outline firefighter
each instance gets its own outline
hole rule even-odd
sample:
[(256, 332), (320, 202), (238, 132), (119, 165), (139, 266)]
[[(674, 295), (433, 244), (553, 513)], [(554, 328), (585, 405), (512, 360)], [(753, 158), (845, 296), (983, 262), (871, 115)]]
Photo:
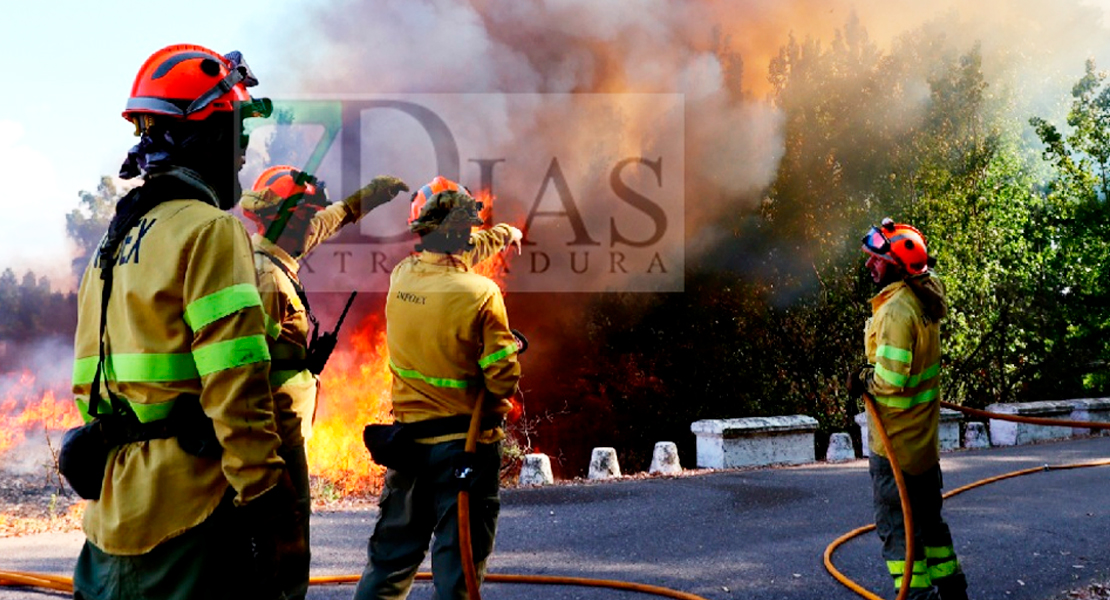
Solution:
[(173, 45), (153, 53), (140, 69), (123, 113), (140, 139), (120, 169), (123, 179), (142, 177), (142, 183), (119, 201), (108, 231), (80, 283), (73, 378), (74, 399), (89, 425), (67, 433), (60, 462), (67, 479), (88, 500), (82, 524), (86, 539), (73, 573), (75, 599), (283, 598), (274, 582), (280, 549), (297, 547), (295, 498), (282, 458), (268, 379), (269, 362), (264, 315), (256, 286), (250, 242), (242, 223), (227, 211), (239, 201), (238, 176), (248, 139), (241, 135), (243, 118), (269, 115), (270, 101), (252, 99), (246, 88), (258, 83), (238, 52), (223, 56), (197, 45)]
[(928, 254), (924, 235), (914, 227), (885, 218), (879, 227), (872, 227), (863, 239), (862, 250), (868, 254), (867, 267), (881, 292), (870, 301), (873, 313), (865, 328), (865, 351), (869, 365), (850, 374), (848, 386), (853, 398), (868, 393), (874, 400), (879, 418), (888, 434), (907, 486), (913, 521), (914, 565), (905, 565), (906, 538), (898, 488), (891, 465), (874, 422), (875, 415), (869, 414), (870, 473), (872, 480), (876, 528), (883, 545), (882, 553), (897, 590), (906, 576), (910, 577), (909, 599), (967, 600), (966, 580), (954, 550), (949, 528), (942, 517), (942, 475), (939, 462), (940, 342), (940, 322), (948, 313), (944, 285), (932, 272), (933, 260)]
[[(403, 464), (387, 465), (379, 517), (368, 544), (368, 562), (356, 590), (356, 600), (405, 598), (433, 535), (431, 563), (436, 597), (442, 600), (468, 598), (458, 538), (457, 495), (462, 484), (470, 491), (472, 547), (479, 579), (492, 548), (499, 511), (499, 473), (503, 415), (510, 410), (520, 375), (517, 341), (510, 329), (501, 292), (493, 281), (472, 272), (465, 256), (472, 252), (471, 227), (480, 224), (480, 206), (465, 189), (455, 184), (428, 196), (409, 229), (420, 236), (417, 253), (401, 261), (392, 272), (386, 306), (387, 339), (392, 377), (392, 413), (408, 441)], [(471, 470), (460, 468), (470, 414), (481, 401), (483, 418)], [(472, 475), (460, 481), (456, 473)]]
[[(342, 227), (356, 222), (366, 214), (409, 188), (399, 178), (379, 176), (340, 203), (330, 204), (323, 182), (290, 166), (281, 165), (268, 168), (257, 179), (251, 191), (244, 194), (241, 204), (245, 215), (258, 226), (258, 232), (252, 236), (259, 290), (267, 316), (281, 329), (278, 337), (270, 339), (271, 365), (270, 377), (283, 445), (281, 451), (298, 494), (303, 521), (301, 525), (305, 538), (309, 540), (309, 519), (311, 500), (305, 444), (310, 437), (319, 386), (318, 376), (327, 356), (309, 358), (309, 324), (314, 328), (311, 339), (316, 340), (317, 322), (298, 277), (299, 261), (320, 244), (337, 234)], [(284, 555), (281, 573), (289, 600), (305, 599), (309, 581), (310, 555), (307, 544), (301, 556)]]

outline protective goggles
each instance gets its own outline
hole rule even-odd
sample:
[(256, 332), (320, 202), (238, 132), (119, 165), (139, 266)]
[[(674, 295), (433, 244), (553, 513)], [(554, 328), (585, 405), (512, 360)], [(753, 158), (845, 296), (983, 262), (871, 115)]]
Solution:
[(894, 231), (894, 222), (888, 217), (883, 219), (881, 226), (872, 226), (866, 235), (863, 237), (862, 242), (864, 249), (872, 253), (880, 255), (888, 255), (891, 249), (891, 242), (883, 230)]

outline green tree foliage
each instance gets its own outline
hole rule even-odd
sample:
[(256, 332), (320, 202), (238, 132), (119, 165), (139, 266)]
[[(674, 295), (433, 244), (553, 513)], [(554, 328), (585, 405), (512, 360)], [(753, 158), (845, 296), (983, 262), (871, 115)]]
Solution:
[[(20, 280), (13, 269), (7, 269), (0, 276), (0, 341), (27, 342), (50, 336), (71, 337), (76, 326), (76, 293), (53, 292), (47, 277), (38, 277), (28, 270)], [(75, 277), (79, 279), (105, 231), (114, 212), (115, 204), (127, 190), (118, 190), (112, 177), (104, 176), (101, 180), (95, 192), (79, 191), (79, 206), (66, 216), (66, 231), (77, 247), (77, 253), (72, 264)]]
[(1084, 75), (1073, 88), (1071, 108), (1066, 119), (1071, 131), (1065, 134), (1043, 119), (1034, 118), (1030, 121), (1044, 145), (1043, 157), (1053, 168), (1053, 176), (1043, 191), (1043, 201), (1035, 215), (1037, 259), (1041, 267), (1037, 283), (1050, 304), (1045, 312), (1045, 323), (1057, 334), (1051, 336), (1052, 354), (1044, 360), (1053, 368), (1043, 370), (1036, 379), (1040, 387), (1060, 389), (1063, 393), (1080, 391), (1104, 393), (1110, 386), (1110, 341), (1110, 281), (1106, 278), (1110, 265), (1110, 140), (1110, 89), (1105, 72), (1097, 71), (1094, 61), (1087, 61)]
[(79, 280), (106, 230), (114, 213), (116, 204), (130, 188), (118, 189), (114, 179), (108, 176), (102, 176), (95, 192), (90, 192), (83, 190), (79, 192), (79, 206), (66, 216), (66, 234), (77, 244), (77, 252), (72, 264), (73, 271)]
[(1039, 118), (1031, 122), (1044, 145), (1043, 160), (1024, 138), (1023, 118), (1013, 116), (1014, 102), (986, 79), (981, 48), (959, 49), (944, 43), (944, 22), (933, 23), (902, 36), (886, 54), (871, 43), (863, 26), (852, 16), (827, 49), (815, 40), (789, 40), (768, 67), (774, 102), (785, 116), (785, 154), (758, 213), (736, 216), (729, 237), (704, 256), (689, 259), (685, 293), (653, 296), (609, 295), (597, 299), (588, 315), (590, 343), (598, 355), (582, 369), (583, 397), (596, 401), (613, 421), (623, 462), (645, 467), (653, 440), (674, 439), (688, 457), (693, 447), (689, 424), (696, 419), (803, 413), (817, 418), (824, 432), (847, 428), (857, 407), (847, 400), (842, 383), (847, 372), (863, 362), (863, 323), (870, 313), (869, 298), (878, 291), (864, 270), (860, 239), (868, 226), (888, 215), (923, 229), (947, 287), (952, 310), (943, 326), (945, 398), (972, 406), (1094, 394), (1107, 391), (1108, 217), (1106, 207), (1110, 162), (1110, 91), (1092, 65), (1075, 89), (1067, 136)]

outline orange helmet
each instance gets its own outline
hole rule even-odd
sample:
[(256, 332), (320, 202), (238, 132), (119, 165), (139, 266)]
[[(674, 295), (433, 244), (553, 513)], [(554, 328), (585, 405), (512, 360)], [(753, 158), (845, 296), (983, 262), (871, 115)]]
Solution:
[(429, 183), (425, 185), (415, 192), (412, 198), (408, 223), (410, 226), (414, 221), (418, 219), (428, 200), (436, 194), (445, 191), (454, 191), (466, 194), (471, 195), (469, 191), (466, 187), (445, 178), (441, 176), (437, 176)]
[(283, 208), (290, 214), (303, 205), (312, 212), (324, 208), (328, 203), (323, 183), (318, 181), (314, 176), (288, 165), (279, 165), (270, 167), (263, 171), (252, 186), (252, 190), (244, 194), (240, 202), (245, 215), (259, 226), (260, 230), (265, 231), (271, 224), (279, 219)]
[(242, 116), (267, 116), (268, 99), (254, 101), (245, 88), (258, 84), (239, 52), (232, 52), (225, 56), (198, 45), (171, 45), (151, 55), (140, 69), (133, 84), (130, 97), (122, 114), (125, 119), (133, 122), (139, 114), (163, 115), (186, 120), (204, 120), (215, 112), (229, 112), (238, 109), (237, 103), (242, 103), (253, 113)]
[(925, 273), (930, 268), (930, 259), (928, 255), (925, 237), (919, 230), (907, 224), (896, 223), (888, 217), (883, 219), (879, 227), (872, 227), (863, 239), (863, 250), (885, 261), (902, 267), (908, 274), (915, 275)]
[(270, 166), (261, 173), (252, 187), (253, 191), (260, 192), (268, 188), (278, 194), (282, 199), (286, 199), (295, 194), (299, 193), (308, 196), (313, 195), (317, 192), (316, 178), (289, 165)]

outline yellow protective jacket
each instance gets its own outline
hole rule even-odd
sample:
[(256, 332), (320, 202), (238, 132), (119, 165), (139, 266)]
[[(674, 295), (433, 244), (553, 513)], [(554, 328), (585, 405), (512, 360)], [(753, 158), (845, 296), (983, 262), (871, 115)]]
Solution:
[[(307, 354), (310, 324), (306, 308), (297, 293), (299, 262), (280, 247), (258, 233), (250, 238), (255, 247), (255, 264), (262, 303), (269, 318), (280, 326), (280, 336), (271, 342), (270, 350), (273, 362), (270, 378), (283, 443), (290, 447), (302, 446), (310, 439), (317, 403), (319, 384), (318, 377), (296, 363), (303, 362)], [(349, 223), (357, 222), (363, 215), (360, 202), (341, 202), (329, 206), (315, 215), (309, 225), (302, 256), (306, 255)], [(490, 229), (476, 232), (470, 237), (474, 248), (464, 256), (471, 266), (493, 255), (509, 243), (512, 236), (508, 226), (501, 224)], [(278, 260), (293, 278), (288, 277), (273, 261)]]
[[(873, 313), (866, 326), (865, 349), (868, 361), (874, 368), (873, 376), (868, 380), (867, 391), (875, 399), (877, 411), (890, 438), (901, 469), (910, 474), (919, 474), (939, 463), (940, 339), (940, 320), (946, 312), (944, 288), (939, 279), (928, 273), (889, 285), (871, 300)], [(869, 413), (869, 451), (879, 456), (887, 457), (873, 420)]]
[[(436, 418), (470, 414), (482, 393), (486, 392), (485, 414), (505, 414), (511, 409), (510, 396), (515, 392), (520, 375), (520, 366), (516, 356), (517, 345), (510, 329), (502, 295), (496, 284), (488, 278), (471, 272), (468, 263), (451, 255), (425, 251), (401, 261), (392, 272), (386, 305), (387, 337), (390, 369), (393, 375), (392, 396), (394, 415), (398, 422), (411, 423)], [(504, 438), (500, 428), (482, 432), (478, 442), (489, 443)], [(428, 443), (465, 438), (465, 433), (420, 440)]]
[[(105, 384), (129, 404), (143, 423), (165, 418), (176, 400), (184, 396), (198, 397), (223, 449), (221, 458), (200, 458), (183, 452), (175, 438), (142, 441), (121, 445), (110, 452), (100, 500), (87, 503), (83, 525), (88, 540), (106, 553), (137, 556), (203, 522), (214, 511), (231, 485), (237, 505), (249, 502), (276, 485), (285, 465), (277, 453), (279, 444), (268, 381), (269, 360), (264, 316), (255, 282), (251, 245), (242, 224), (233, 216), (202, 200), (178, 199), (162, 202), (147, 213), (120, 246), (106, 318), (105, 372), (100, 385), (101, 412), (110, 411)], [(98, 358), (102, 281), (95, 261), (86, 269), (80, 287), (72, 389), (80, 412), (88, 419), (86, 410)]]

